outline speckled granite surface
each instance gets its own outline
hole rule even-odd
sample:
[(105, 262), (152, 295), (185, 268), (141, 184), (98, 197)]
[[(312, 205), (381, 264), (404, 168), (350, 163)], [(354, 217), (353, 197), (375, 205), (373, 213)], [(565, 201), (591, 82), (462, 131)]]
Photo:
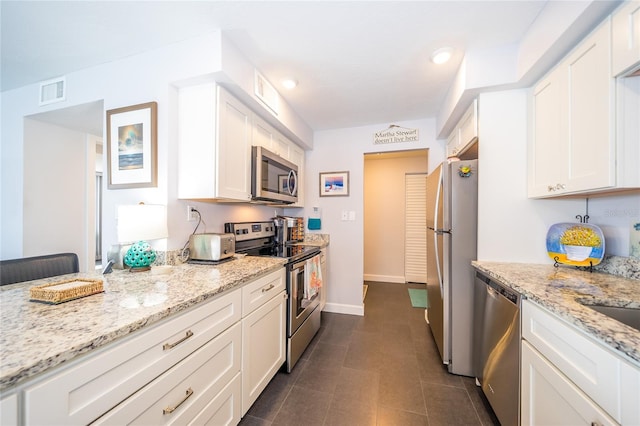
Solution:
[[(120, 337), (154, 323), (173, 314), (178, 313), (228, 290), (241, 286), (259, 276), (282, 267), (285, 260), (265, 257), (243, 257), (215, 266), (185, 264), (177, 266), (153, 269), (148, 272), (135, 273), (119, 270), (104, 276), (88, 274), (74, 274), (0, 287), (0, 390), (5, 389), (54, 366), (109, 343)], [(29, 301), (29, 288), (38, 284), (61, 281), (75, 276), (92, 277), (103, 277), (105, 292), (58, 305), (48, 305)]]
[(582, 271), (572, 267), (554, 267), (550, 265), (503, 263), (476, 261), (473, 266), (512, 288), (592, 336), (612, 349), (623, 355), (640, 367), (640, 331), (614, 320), (587, 307), (582, 304), (601, 305), (640, 308), (640, 280), (603, 273)]
[(305, 233), (305, 237), (302, 244), (309, 245), (315, 245), (321, 247), (325, 247), (329, 245), (330, 241), (330, 235), (328, 234), (309, 233)]

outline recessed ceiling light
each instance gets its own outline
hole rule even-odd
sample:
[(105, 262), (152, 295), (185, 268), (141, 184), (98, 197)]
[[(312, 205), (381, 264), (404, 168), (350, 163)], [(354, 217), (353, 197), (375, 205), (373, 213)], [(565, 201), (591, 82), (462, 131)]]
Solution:
[(446, 62), (451, 58), (453, 51), (454, 50), (450, 47), (445, 47), (438, 49), (432, 53), (431, 57), (431, 61), (436, 64), (442, 64)]
[(281, 83), (284, 88), (288, 90), (294, 89), (298, 84), (298, 82), (294, 79), (287, 78), (282, 80)]

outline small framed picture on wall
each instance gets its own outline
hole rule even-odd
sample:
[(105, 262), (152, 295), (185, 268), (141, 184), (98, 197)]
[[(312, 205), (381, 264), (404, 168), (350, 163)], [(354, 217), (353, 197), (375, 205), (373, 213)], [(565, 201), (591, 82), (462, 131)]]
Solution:
[(319, 194), (321, 197), (342, 196), (349, 196), (349, 171), (341, 171), (339, 172), (321, 172), (319, 175)]

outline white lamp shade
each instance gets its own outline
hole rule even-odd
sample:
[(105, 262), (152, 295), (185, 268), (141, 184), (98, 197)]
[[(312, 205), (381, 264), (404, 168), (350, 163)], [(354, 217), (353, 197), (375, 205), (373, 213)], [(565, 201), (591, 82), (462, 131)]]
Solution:
[(162, 205), (155, 205), (139, 204), (137, 205), (124, 205), (118, 206), (118, 220), (117, 231), (119, 243), (131, 243), (139, 241), (145, 241), (166, 238), (168, 237), (167, 218), (166, 206)]

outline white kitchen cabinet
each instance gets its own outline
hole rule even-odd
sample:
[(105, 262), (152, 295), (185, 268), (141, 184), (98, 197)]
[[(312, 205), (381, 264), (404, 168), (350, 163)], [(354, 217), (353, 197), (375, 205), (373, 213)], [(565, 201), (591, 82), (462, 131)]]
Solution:
[(251, 197), (251, 145), (253, 130), (253, 113), (227, 91), (214, 83), (203, 84), (181, 88), (179, 92), (179, 136), (178, 197), (184, 199), (220, 200), (233, 201), (249, 201)]
[(252, 145), (262, 147), (270, 151), (274, 152), (273, 146), (274, 129), (265, 121), (258, 116), (254, 114), (253, 123)]
[(292, 143), (267, 122), (254, 113), (253, 118), (253, 133), (252, 146), (260, 146), (277, 155), (288, 160), (289, 158), (289, 147)]
[(529, 143), (528, 155), (529, 171), (529, 198), (546, 197), (603, 190), (616, 187), (616, 147), (614, 135), (614, 103), (615, 85), (610, 73), (610, 20), (607, 19), (572, 51), (566, 58), (532, 89), (532, 133)]
[(243, 356), (242, 361), (242, 415), (244, 415), (286, 360), (286, 310), (287, 294), (284, 289), (285, 281), (284, 268), (282, 270), (268, 275), (243, 288), (243, 308), (242, 331)]
[[(531, 301), (525, 300), (522, 304), (522, 331), (523, 345), (521, 410), (523, 423), (527, 420), (537, 424), (545, 424), (538, 416), (553, 415), (547, 412), (554, 408), (554, 403), (559, 405), (568, 404), (575, 407), (572, 401), (579, 399), (571, 387), (567, 388), (564, 382), (568, 382), (603, 412), (615, 422), (623, 424), (640, 424), (640, 402), (637, 397), (640, 393), (640, 366), (634, 365), (611, 351), (593, 338)], [(524, 360), (524, 346), (526, 342), (554, 368), (553, 375), (545, 365), (532, 358)], [(553, 392), (567, 393), (566, 399), (552, 397)], [(570, 410), (566, 414), (565, 424), (572, 424)], [(556, 415), (565, 415), (560, 407)], [(582, 401), (576, 407), (581, 407)]]
[[(240, 322), (236, 324), (215, 338), (147, 385), (96, 421), (95, 425), (130, 425), (191, 424), (196, 417), (207, 418), (214, 417), (219, 408), (217, 403), (211, 404), (234, 379), (240, 379), (241, 359), (241, 338), (242, 332)], [(240, 404), (236, 404), (230, 424), (236, 424), (241, 420)], [(225, 394), (222, 398), (227, 401), (230, 397)], [(240, 392), (235, 397), (239, 403)]]
[(92, 354), (53, 372), (25, 386), (24, 395), (24, 423), (41, 425), (56, 424), (88, 424), (107, 412), (208, 342), (241, 319), (241, 291), (237, 290), (152, 326), (139, 333), (134, 333), (115, 344), (108, 345)]
[(564, 83), (561, 78), (565, 75), (559, 70), (555, 70), (533, 87), (530, 105), (533, 113), (532, 130), (534, 142), (529, 143), (528, 150), (529, 167), (528, 168), (529, 196), (542, 196), (566, 189), (567, 176), (566, 163), (568, 145), (561, 142), (565, 137), (563, 123), (565, 119), (563, 115), (565, 111), (561, 104), (561, 100)]
[(454, 157), (463, 153), (477, 140), (478, 134), (478, 105), (477, 100), (475, 98), (447, 139), (447, 157)]
[(577, 425), (581, 424), (590, 425), (616, 425), (617, 423), (596, 404), (528, 343), (523, 341), (521, 354), (522, 360), (521, 367), (522, 371), (521, 380), (521, 425)]
[(616, 10), (612, 16), (612, 76), (618, 76), (627, 73), (640, 70), (640, 1), (636, 0), (626, 2)]
[(15, 392), (7, 395), (2, 395), (0, 402), (0, 425), (7, 426), (18, 425), (18, 398)]

